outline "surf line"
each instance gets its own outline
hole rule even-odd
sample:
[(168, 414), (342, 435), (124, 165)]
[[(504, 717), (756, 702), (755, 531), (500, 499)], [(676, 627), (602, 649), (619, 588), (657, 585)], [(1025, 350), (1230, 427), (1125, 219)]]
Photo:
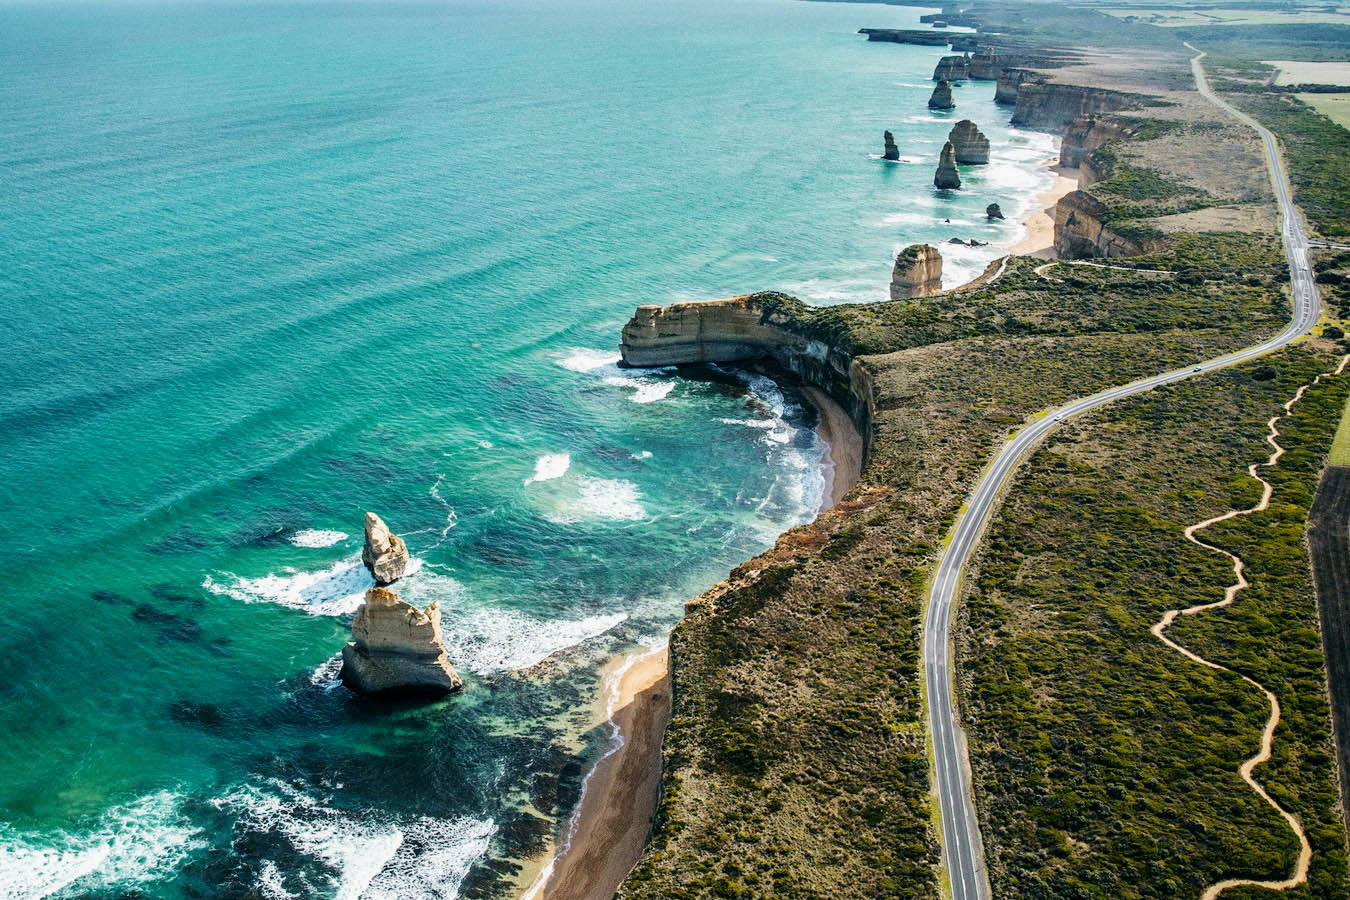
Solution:
[(1273, 493), (1273, 485), (1258, 475), (1258, 468), (1275, 466), (1286, 450), (1277, 442), (1280, 435), (1277, 425), (1280, 419), (1291, 415), (1293, 406), (1301, 400), (1309, 388), (1319, 383), (1324, 376), (1342, 374), (1350, 360), (1350, 355), (1345, 355), (1333, 372), (1320, 374), (1310, 382), (1299, 387), (1292, 398), (1283, 404), (1283, 413), (1272, 417), (1267, 423), (1268, 433), (1265, 439), (1273, 450), (1265, 463), (1251, 463), (1247, 469), (1249, 476), (1262, 484), (1262, 495), (1258, 503), (1248, 509), (1234, 510), (1189, 526), (1184, 531), (1185, 538), (1201, 548), (1223, 555), (1232, 561), (1236, 581), (1225, 589), (1223, 600), (1182, 609), (1168, 610), (1150, 630), (1155, 637), (1174, 650), (1192, 661), (1215, 670), (1234, 673), (1264, 694), (1272, 710), (1263, 731), (1259, 751), (1239, 767), (1239, 775), (1260, 797), (1284, 819), (1299, 840), (1300, 852), (1291, 877), (1282, 880), (1226, 879), (1208, 887), (1202, 895), (1202, 900), (1213, 900), (1228, 889), (1245, 886), (1259, 887), (1271, 890), (1286, 890), (1302, 884), (1306, 881), (1311, 859), (1311, 846), (1304, 830), (1296, 817), (1277, 803), (1254, 777), (1254, 770), (1271, 757), (1274, 733), (1280, 722), (1281, 710), (1277, 695), (1252, 678), (1206, 659), (1168, 638), (1164, 632), (1177, 618), (1231, 605), (1239, 593), (1250, 585), (1244, 574), (1245, 564), (1239, 556), (1196, 537), (1196, 532), (1235, 517), (1251, 515), (1267, 509)]

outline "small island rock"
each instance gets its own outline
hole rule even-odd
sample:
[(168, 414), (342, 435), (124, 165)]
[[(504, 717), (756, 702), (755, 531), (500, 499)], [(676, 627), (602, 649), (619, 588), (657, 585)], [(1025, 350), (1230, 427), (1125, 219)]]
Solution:
[(990, 203), (986, 209), (986, 216), (990, 219), (1005, 219), (998, 203)]
[(933, 92), (928, 102), (929, 109), (951, 109), (955, 108), (950, 82), (946, 80), (941, 80), (935, 87)]
[(883, 159), (894, 161), (899, 159), (899, 150), (894, 140), (893, 134), (888, 130), (884, 132), (884, 148)]
[(463, 682), (446, 655), (441, 629), (441, 612), (437, 601), (422, 610), (401, 599), (392, 591), (377, 587), (368, 590), (352, 624), (352, 640), (342, 650), (341, 680), (352, 691), (365, 695), (441, 695), (460, 690)]
[(959, 189), (961, 185), (959, 173), (956, 166), (954, 146), (949, 140), (944, 146), (941, 152), (939, 163), (934, 179), (934, 185), (939, 189)]
[(378, 584), (385, 585), (392, 583), (403, 575), (409, 562), (409, 554), (404, 540), (390, 531), (382, 519), (376, 514), (367, 512), (365, 516), (365, 542), (362, 553), (362, 562), (368, 568)]
[(956, 163), (963, 165), (973, 165), (988, 164), (990, 155), (990, 140), (982, 134), (974, 122), (967, 118), (957, 123), (951, 131), (948, 138), (954, 147)]
[(942, 257), (939, 251), (930, 245), (916, 244), (908, 247), (897, 255), (894, 266), (890, 294), (893, 300), (906, 299), (927, 296), (941, 292)]

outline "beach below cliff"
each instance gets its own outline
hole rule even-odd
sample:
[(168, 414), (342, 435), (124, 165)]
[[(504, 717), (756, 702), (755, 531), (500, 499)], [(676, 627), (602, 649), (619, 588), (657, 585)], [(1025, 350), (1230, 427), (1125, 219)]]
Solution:
[(828, 484), (822, 494), (818, 515), (837, 505), (859, 480), (863, 463), (864, 447), (861, 435), (849, 416), (839, 404), (818, 388), (807, 386), (802, 391), (815, 407), (819, 417), (816, 432), (828, 448), (824, 469)]
[(1054, 257), (1054, 209), (1060, 199), (1078, 187), (1079, 173), (1076, 168), (1069, 168), (1059, 165), (1057, 158), (1051, 158), (1045, 166), (1055, 175), (1055, 180), (1049, 188), (1037, 197), (1032, 209), (1022, 223), (1028, 232), (1021, 241), (1009, 248), (1009, 252), (1016, 255), (1032, 256), (1049, 259)]

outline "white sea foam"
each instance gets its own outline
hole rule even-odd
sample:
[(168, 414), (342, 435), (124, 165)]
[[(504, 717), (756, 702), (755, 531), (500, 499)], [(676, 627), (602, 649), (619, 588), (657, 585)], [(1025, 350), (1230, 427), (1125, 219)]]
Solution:
[(643, 460), (652, 458), (653, 455), (651, 451), (645, 450), (631, 454), (631, 458), (635, 460)]
[[(287, 566), (280, 572), (253, 578), (242, 577), (226, 572), (206, 576), (201, 586), (214, 594), (231, 597), (242, 602), (269, 602), (317, 615), (342, 615), (354, 612), (362, 600), (366, 591), (376, 585), (368, 570), (360, 563), (358, 555), (341, 560), (322, 571), (301, 571)], [(412, 558), (404, 578), (417, 574), (422, 568), (421, 559)], [(415, 578), (404, 584), (416, 584)]]
[[(283, 782), (271, 780), (263, 784), (243, 786), (212, 802), (220, 809), (235, 814), (240, 829), (282, 835), (295, 850), (319, 862), (334, 873), (327, 884), (310, 886), (343, 900), (369, 898), (454, 898), (471, 865), (485, 853), (495, 825), (491, 821), (465, 817), (445, 820), (423, 817), (407, 820), (364, 820), (325, 805), (319, 800)], [(282, 886), (276, 864), (265, 860), (261, 866), (272, 896), (290, 896)]]
[(675, 386), (675, 382), (671, 380), (654, 382), (645, 379), (620, 376), (613, 376), (604, 378), (604, 383), (615, 386), (634, 388), (634, 392), (629, 398), (635, 403), (650, 403), (663, 399), (671, 393)]
[(606, 351), (578, 348), (566, 357), (558, 361), (559, 365), (572, 371), (585, 373), (599, 368), (616, 365), (621, 359), (621, 355), (610, 351)]
[(673, 380), (654, 380), (654, 376), (671, 376), (678, 370), (672, 367), (641, 369), (619, 368), (621, 356), (611, 352), (578, 348), (565, 358), (558, 360), (558, 364), (572, 371), (601, 377), (604, 384), (612, 386), (632, 389), (629, 399), (637, 403), (651, 403), (663, 399), (671, 393), (675, 385)]
[(609, 631), (627, 619), (627, 614), (597, 615), (569, 621), (535, 619), (513, 611), (481, 608), (475, 610), (444, 615), (443, 630), (449, 655), (455, 665), (483, 676), (495, 673), (529, 668), (560, 651), (575, 646)]
[(581, 476), (574, 483), (552, 497), (551, 507), (545, 514), (546, 518), (558, 524), (572, 524), (588, 520), (639, 521), (649, 517), (641, 502), (641, 495), (636, 485), (626, 480)]
[(307, 548), (323, 548), (331, 546), (347, 538), (348, 534), (340, 531), (330, 530), (304, 529), (293, 534), (290, 540), (295, 546)]
[(534, 474), (524, 480), (524, 484), (528, 485), (532, 483), (548, 481), (560, 478), (567, 472), (571, 464), (571, 458), (569, 453), (544, 454), (535, 461)]
[(70, 888), (103, 889), (151, 883), (170, 876), (192, 851), (204, 845), (180, 809), (181, 797), (169, 792), (159, 792), (107, 810), (92, 829), (83, 833), (53, 832), (26, 835), (0, 823), (0, 896), (12, 900), (36, 900)]

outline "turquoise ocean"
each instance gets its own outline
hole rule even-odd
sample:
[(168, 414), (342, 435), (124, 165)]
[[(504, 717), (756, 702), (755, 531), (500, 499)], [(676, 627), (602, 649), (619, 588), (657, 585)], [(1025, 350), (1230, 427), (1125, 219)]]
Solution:
[[(507, 891), (514, 861), (538, 851), (565, 821), (609, 732), (594, 723), (599, 665), (624, 649), (660, 642), (691, 597), (816, 513), (830, 476), (809, 408), (794, 390), (727, 368), (690, 376), (616, 368), (618, 332), (635, 306), (780, 288), (817, 304), (884, 299), (894, 251), (914, 241), (942, 243), (949, 286), (966, 280), (1022, 235), (1017, 217), (1047, 185), (1051, 138), (1009, 129), (989, 82), (958, 85), (956, 113), (928, 113), (929, 76), (942, 49), (866, 43), (858, 27), (917, 25), (920, 9), (760, 0), (499, 0), (439, 3), (0, 4), (0, 510), (7, 536), (0, 577), (7, 664), (0, 682), (0, 897), (450, 897)], [(416, 603), (441, 602), (451, 657), (468, 681), (464, 694), (428, 706), (361, 703), (335, 682), (335, 659), (368, 578), (358, 562), (364, 511), (377, 511), (408, 541), (417, 569), (397, 590)], [(994, 163), (966, 173), (967, 191), (939, 195), (930, 180), (945, 131), (960, 117), (974, 118), (994, 140)], [(904, 160), (878, 160), (884, 128), (895, 132)], [(1009, 221), (988, 224), (982, 209), (997, 200)], [(991, 241), (990, 248), (949, 247), (950, 236)]]

